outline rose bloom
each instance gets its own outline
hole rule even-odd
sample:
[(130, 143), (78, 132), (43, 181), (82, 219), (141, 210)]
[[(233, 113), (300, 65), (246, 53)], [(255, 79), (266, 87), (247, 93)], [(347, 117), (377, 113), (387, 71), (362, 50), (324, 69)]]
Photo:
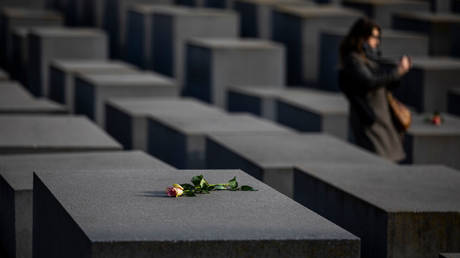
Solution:
[(166, 191), (168, 196), (173, 197), (178, 197), (182, 195), (183, 193), (183, 187), (178, 184), (173, 184), (173, 186), (167, 188)]

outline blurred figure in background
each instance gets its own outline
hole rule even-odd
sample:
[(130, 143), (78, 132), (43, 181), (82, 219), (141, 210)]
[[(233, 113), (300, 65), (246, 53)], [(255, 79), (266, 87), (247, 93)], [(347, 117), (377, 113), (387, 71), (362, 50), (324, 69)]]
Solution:
[(357, 145), (388, 159), (397, 162), (405, 158), (401, 135), (393, 122), (392, 116), (387, 98), (387, 92), (394, 87), (398, 87), (400, 78), (409, 71), (411, 64), (409, 57), (403, 56), (398, 63), (389, 65), (388, 61), (382, 60), (379, 48), (381, 37), (381, 28), (373, 22), (365, 18), (361, 18), (353, 25), (348, 34), (341, 43), (340, 50), (341, 69), (339, 75), (339, 85), (350, 103), (349, 117), (352, 141)]

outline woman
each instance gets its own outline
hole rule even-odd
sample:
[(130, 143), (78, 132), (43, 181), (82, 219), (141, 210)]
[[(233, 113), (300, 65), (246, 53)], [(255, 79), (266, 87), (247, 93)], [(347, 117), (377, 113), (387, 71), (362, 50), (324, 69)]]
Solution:
[(340, 49), (341, 69), (339, 77), (339, 84), (341, 89), (345, 94), (350, 103), (350, 114), (349, 118), (351, 127), (353, 140), (357, 145), (395, 162), (405, 159), (405, 155), (400, 134), (393, 123), (387, 98), (387, 91), (393, 87), (397, 86), (401, 77), (409, 71), (411, 64), (410, 60), (407, 56), (403, 56), (398, 64), (390, 65), (381, 59), (379, 48), (381, 36), (381, 30), (379, 26), (370, 20), (362, 18), (355, 23), (341, 44)]

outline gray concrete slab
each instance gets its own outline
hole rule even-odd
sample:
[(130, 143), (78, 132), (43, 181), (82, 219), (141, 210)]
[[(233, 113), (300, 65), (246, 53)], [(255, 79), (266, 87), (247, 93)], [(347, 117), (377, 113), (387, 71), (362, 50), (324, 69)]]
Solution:
[(245, 85), (246, 86), (229, 86), (227, 92), (227, 110), (230, 112), (246, 112), (273, 121), (277, 121), (276, 103), (275, 100), (284, 93), (295, 91), (291, 88), (287, 89), (278, 87), (265, 87)]
[(230, 39), (194, 39), (187, 42), (186, 65), (186, 78), (184, 82), (185, 89), (185, 94), (216, 105), (222, 108), (226, 108), (226, 90), (229, 85), (265, 85), (283, 87), (285, 79), (284, 63), (285, 57), (285, 52), (283, 47), (270, 41), (258, 40)]
[(402, 79), (400, 87), (395, 90), (396, 96), (406, 104), (411, 106), (420, 112), (430, 112), (437, 111), (442, 112), (447, 110), (447, 93), (450, 88), (460, 85), (460, 59), (455, 59), (439, 57), (432, 57), (428, 58), (413, 58), (412, 62), (413, 65), (410, 71)]
[(400, 12), (402, 13), (397, 13), (393, 16), (392, 27), (396, 29), (420, 32), (428, 35), (430, 42), (430, 55), (441, 56), (456, 56), (460, 57), (460, 51), (457, 46), (460, 41), (460, 18), (458, 15), (443, 13), (417, 12)]
[(348, 102), (341, 94), (301, 88), (289, 88), (285, 89), (269, 88), (260, 88), (244, 86), (229, 87), (227, 98), (228, 98), (228, 110), (232, 112), (248, 112), (279, 123), (299, 131), (306, 132), (325, 132), (345, 140), (347, 139), (348, 131)]
[(270, 40), (272, 37), (272, 13), (274, 8), (278, 5), (314, 5), (313, 2), (301, 0), (236, 0), (234, 3), (234, 8), (240, 15), (240, 37), (257, 38)]
[(64, 107), (58, 104), (53, 102), (46, 99), (37, 99), (30, 95), (19, 83), (15, 82), (8, 82), (10, 81), (2, 82), (0, 80), (0, 114), (53, 114), (66, 113), (67, 111)]
[(431, 11), (437, 13), (451, 13), (453, 10), (453, 8), (455, 0), (432, 0), (430, 1), (429, 1), (431, 5)]
[(176, 116), (183, 117), (202, 117), (210, 115), (225, 115), (224, 111), (201, 102), (194, 99), (182, 98), (169, 99), (139, 98), (121, 98), (119, 99), (111, 99), (106, 102), (106, 122), (105, 127), (107, 132), (124, 146), (125, 149), (138, 149), (147, 151), (148, 147), (147, 126), (147, 117), (151, 115), (155, 116), (156, 114), (164, 115), (168, 117)]
[(261, 180), (287, 196), (293, 197), (294, 182), (293, 169), (295, 164), (370, 164), (376, 166), (382, 165), (389, 166), (395, 166), (391, 162), (356, 147), (334, 137), (324, 134), (313, 133), (305, 134), (293, 134), (279, 133), (268, 135), (244, 135), (240, 134), (228, 135), (222, 135), (210, 134), (207, 140), (206, 149), (207, 167), (211, 169), (238, 168)]
[[(165, 196), (165, 187), (177, 182), (188, 182), (198, 171), (188, 171), (159, 175), (160, 170), (150, 170), (106, 170), (68, 173), (38, 172), (34, 178), (34, 246), (43, 247), (34, 249), (34, 257), (81, 257), (135, 257), (140, 258), (149, 257), (153, 254), (163, 257), (189, 256), (194, 257), (215, 257), (224, 255), (235, 257), (241, 257), (249, 254), (254, 257), (332, 257), (338, 254), (342, 257), (359, 257), (359, 239), (244, 173), (237, 170), (200, 171), (209, 182), (225, 182), (236, 176), (240, 183), (251, 185), (259, 190), (255, 192), (236, 192), (222, 191), (193, 198), (169, 198)], [(186, 209), (188, 212), (177, 212)]]
[(343, 5), (347, 7), (353, 8), (361, 11), (376, 22), (383, 28), (391, 28), (392, 22), (392, 16), (394, 13), (407, 11), (420, 12), (426, 12), (430, 10), (430, 3), (427, 1), (401, 0), (386, 1), (378, 0), (343, 0)]
[(80, 74), (76, 76), (75, 83), (75, 112), (79, 114), (84, 114), (93, 120), (103, 128), (105, 124), (105, 103), (109, 98), (120, 97), (169, 97), (178, 96), (179, 90), (175, 81), (167, 77), (150, 72), (135, 74), (107, 74), (103, 75), (91, 74)]
[(11, 66), (12, 56), (12, 38), (11, 33), (14, 27), (23, 26), (55, 26), (64, 24), (62, 15), (56, 12), (48, 10), (33, 9), (22, 7), (10, 7), (8, 8), (2, 8), (0, 15), (0, 48), (2, 65), (9, 67)]
[(448, 113), (458, 116), (460, 116), (460, 88), (453, 88), (448, 91), (447, 108)]
[(295, 199), (316, 212), (360, 237), (362, 242), (361, 257), (437, 257), (440, 251), (460, 251), (460, 244), (457, 240), (460, 236), (460, 203), (458, 202), (460, 177), (459, 171), (441, 166), (377, 166), (373, 165), (359, 166), (347, 166), (329, 163), (320, 165), (305, 164), (295, 170)]
[(171, 7), (169, 8), (157, 9), (153, 14), (152, 22), (153, 24), (152, 37), (153, 41), (149, 47), (152, 49), (151, 58), (154, 70), (167, 76), (174, 77), (182, 88), (185, 75), (184, 67), (186, 56), (186, 41), (191, 38), (238, 38), (239, 18), (235, 12), (205, 8), (185, 8)]
[(121, 150), (121, 145), (115, 141), (99, 128), (84, 117), (75, 116), (45, 115), (17, 115), (13, 116), (1, 115), (0, 120), (0, 154), (19, 154), (53, 152), (77, 152), (109, 150)]
[(28, 86), (27, 72), (28, 56), (28, 47), (27, 40), (29, 29), (26, 27), (15, 27), (11, 33), (12, 35), (12, 62), (11, 66), (12, 72), (12, 78), (18, 81), (27, 88)]
[(54, 59), (106, 59), (108, 50), (106, 34), (100, 30), (94, 29), (70, 28), (41, 28), (39, 29), (32, 29), (28, 35), (28, 39), (29, 49), (28, 53), (29, 57), (28, 75), (30, 90), (37, 96), (48, 96), (48, 70), (49, 62)]
[(413, 116), (413, 120), (411, 126), (406, 134), (404, 143), (407, 155), (407, 159), (406, 162), (416, 164), (443, 164), (460, 170), (460, 118), (455, 116), (451, 116), (447, 114), (442, 114), (444, 121), (443, 125), (437, 126), (425, 121), (431, 116), (428, 114), (427, 114)]
[(71, 168), (76, 170), (97, 169), (152, 169), (159, 168), (167, 170), (174, 170), (173, 168), (162, 162), (140, 151), (114, 151), (110, 152), (77, 153), (71, 154), (44, 154), (24, 155), (4, 156), (0, 157), (0, 192), (5, 193), (0, 196), (2, 206), (0, 210), (0, 241), (2, 248), (8, 252), (8, 257), (32, 257), (32, 214), (33, 200), (32, 196), (33, 192), (33, 172), (37, 170), (53, 170), (65, 173), (67, 169)]
[(348, 9), (335, 6), (326, 5), (317, 7), (311, 6), (285, 6), (277, 7), (273, 14), (273, 32), (272, 39), (277, 42), (283, 43), (287, 51), (287, 85), (316, 84), (318, 77), (319, 43), (320, 31), (325, 28), (346, 27), (350, 27), (363, 14), (352, 9)]
[(302, 132), (323, 132), (337, 137), (345, 141), (348, 139), (348, 122), (349, 104), (343, 94), (339, 93), (331, 93), (316, 91), (306, 91), (295, 94), (283, 94), (276, 100), (277, 114), (277, 122)]
[(148, 122), (148, 152), (160, 159), (178, 168), (185, 169), (202, 169), (206, 167), (206, 139), (209, 134), (253, 135), (279, 133), (289, 134), (294, 132), (286, 128), (265, 120), (257, 118), (251, 115), (238, 115), (210, 114), (201, 116), (176, 116), (160, 115), (150, 116)]
[(80, 60), (54, 60), (50, 62), (49, 69), (49, 98), (66, 106), (72, 114), (75, 110), (74, 106), (75, 88), (74, 86), (76, 74), (138, 74), (141, 72), (134, 67), (124, 62), (104, 60)]
[[(349, 28), (340, 28), (338, 29), (326, 29), (321, 32), (320, 39), (320, 48), (319, 46), (320, 56), (318, 61), (319, 71), (319, 81), (318, 88), (331, 91), (339, 91), (338, 80), (338, 72), (340, 67), (339, 54), (340, 43), (347, 34)], [(401, 56), (408, 55), (412, 57), (427, 56), (429, 51), (428, 37), (423, 34), (410, 32), (406, 32), (387, 29), (382, 29), (382, 40), (380, 48), (384, 58), (391, 60), (398, 61)]]
[(135, 4), (156, 4), (169, 5), (173, 3), (173, 0), (113, 0), (111, 1), (104, 1), (103, 6), (103, 27), (105, 31), (107, 31), (109, 37), (110, 53), (110, 57), (115, 59), (124, 58), (125, 38), (126, 27), (127, 13), (127, 9), (130, 5)]

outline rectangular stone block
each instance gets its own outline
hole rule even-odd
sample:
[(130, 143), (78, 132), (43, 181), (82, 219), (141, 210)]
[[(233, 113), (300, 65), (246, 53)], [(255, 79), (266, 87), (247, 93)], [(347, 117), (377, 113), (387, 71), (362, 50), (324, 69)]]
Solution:
[(460, 84), (460, 60), (440, 57), (432, 57), (428, 58), (414, 58), (412, 61), (413, 65), (410, 71), (402, 79), (400, 87), (395, 90), (396, 96), (405, 103), (415, 108), (420, 112), (430, 112), (437, 111), (441, 112), (447, 110), (447, 93), (450, 88), (455, 87)]
[(0, 154), (19, 154), (53, 152), (81, 152), (88, 151), (117, 150), (122, 149), (120, 145), (94, 124), (84, 117), (74, 116), (65, 116), (55, 115), (51, 116), (41, 115), (21, 115), (11, 116), (1, 115), (0, 120)]
[(261, 85), (280, 86), (284, 85), (285, 77), (284, 64), (285, 52), (283, 47), (277, 44), (268, 41), (258, 40), (230, 39), (193, 39), (187, 43), (186, 62), (186, 76), (184, 84), (185, 88), (185, 95), (192, 96), (209, 103), (212, 103), (222, 108), (226, 107), (226, 101), (225, 96), (228, 85)]
[(75, 112), (78, 114), (84, 114), (97, 123), (99, 126), (104, 127), (105, 123), (105, 103), (109, 98), (120, 97), (169, 97), (178, 96), (178, 88), (175, 81), (167, 77), (154, 73), (129, 74), (77, 74), (74, 84), (75, 88)]
[(345, 141), (348, 139), (348, 122), (349, 104), (345, 97), (340, 93), (330, 93), (318, 91), (307, 91), (294, 94), (284, 94), (276, 100), (277, 112), (277, 122), (302, 132), (323, 132), (337, 137)]
[(74, 85), (76, 74), (115, 74), (119, 75), (126, 74), (139, 74), (140, 72), (132, 66), (122, 62), (117, 61), (99, 60), (55, 60), (50, 63), (49, 70), (49, 98), (57, 102), (64, 104), (72, 114), (75, 109), (74, 107), (75, 89)]
[(106, 35), (102, 31), (94, 29), (47, 28), (31, 29), (28, 38), (29, 49), (28, 53), (29, 57), (28, 75), (30, 90), (37, 96), (48, 96), (48, 70), (49, 62), (54, 59), (107, 59), (107, 40)]
[(105, 0), (83, 0), (83, 9), (85, 10), (83, 13), (83, 19), (84, 23), (89, 25), (90, 26), (99, 28), (103, 28), (104, 26), (104, 6)]
[(75, 172), (70, 169), (68, 173), (38, 172), (34, 177), (34, 257), (39, 258), (69, 257), (90, 258), (108, 257), (131, 258), (146, 258), (155, 255), (166, 257), (188, 256), (193, 257), (216, 257), (220, 256), (241, 257), (250, 254), (254, 257), (335, 257), (338, 253), (342, 257), (359, 257), (359, 240), (351, 234), (324, 219), (239, 170), (209, 171), (200, 171), (209, 182), (225, 182), (236, 176), (239, 183), (254, 186), (258, 191), (252, 192), (234, 191), (219, 191), (193, 198), (166, 198), (165, 188), (173, 183), (188, 182), (198, 171), (187, 171), (165, 174), (160, 170), (107, 170)]
[(378, 25), (384, 28), (391, 28), (392, 22), (392, 17), (394, 13), (401, 12), (409, 11), (418, 12), (426, 12), (430, 10), (430, 3), (427, 1), (399, 0), (385, 1), (373, 0), (344, 0), (343, 3), (344, 6), (356, 9), (364, 13), (369, 17), (375, 21)]
[(393, 16), (392, 27), (399, 30), (407, 30), (424, 33), (428, 35), (429, 39), (430, 55), (441, 56), (460, 56), (460, 51), (457, 46), (460, 41), (460, 17), (456, 15), (444, 13), (416, 12), (404, 12), (402, 13), (398, 13)]
[(162, 4), (167, 5), (172, 4), (172, 0), (114, 0), (110, 1), (104, 0), (103, 23), (103, 27), (105, 31), (107, 31), (109, 37), (110, 53), (110, 57), (116, 59), (124, 58), (124, 53), (123, 53), (125, 46), (125, 38), (127, 9), (130, 5), (135, 4)]
[(448, 113), (460, 116), (460, 88), (453, 88), (448, 91), (448, 101), (447, 99), (448, 106), (448, 110), (447, 108)]
[(257, 38), (265, 39), (269, 40), (272, 39), (272, 13), (274, 8), (278, 5), (314, 5), (314, 2), (299, 0), (236, 0), (234, 3), (234, 9), (240, 14), (240, 37)]
[(356, 20), (362, 16), (360, 12), (350, 9), (341, 8), (336, 6), (305, 6), (301, 7), (297, 6), (281, 6), (276, 8), (273, 14), (273, 30), (272, 39), (283, 44), (286, 48), (287, 54), (287, 62), (286, 66), (287, 70), (287, 84), (293, 86), (306, 84), (313, 85), (317, 83), (318, 75), (319, 43), (320, 31), (325, 28), (338, 27), (350, 27)]
[(6, 82), (0, 81), (0, 114), (53, 114), (66, 113), (67, 111), (64, 107), (46, 99), (37, 99), (32, 96), (19, 84), (15, 82), (5, 81)]
[(292, 197), (294, 192), (294, 178), (293, 169), (296, 164), (369, 164), (375, 166), (383, 165), (388, 166), (394, 166), (393, 163), (329, 135), (314, 133), (305, 134), (289, 133), (280, 133), (276, 134), (259, 134), (245, 135), (241, 134), (227, 135), (220, 135), (212, 134), (207, 138), (206, 149), (207, 167), (211, 169), (240, 168), (252, 176), (266, 183), (287, 196)]
[[(319, 49), (320, 55), (318, 63), (319, 69), (319, 88), (330, 91), (339, 91), (338, 79), (338, 75), (340, 67), (339, 56), (339, 50), (341, 42), (348, 32), (348, 28), (342, 28), (338, 29), (328, 29), (322, 30), (320, 37), (320, 45)], [(387, 29), (382, 29), (382, 41), (380, 47), (384, 59), (392, 60), (396, 63), (402, 55), (408, 55), (412, 57), (427, 56), (428, 54), (428, 37), (422, 34), (398, 31)]]
[(152, 15), (152, 28), (151, 33), (152, 41), (150, 47), (152, 51), (151, 54), (152, 65), (154, 70), (165, 75), (175, 78), (180, 86), (182, 87), (185, 75), (184, 66), (186, 55), (186, 40), (193, 38), (234, 38), (238, 37), (239, 20), (237, 14), (233, 12), (220, 10), (200, 8), (187, 8), (172, 7), (168, 8), (157, 9)]
[(272, 121), (277, 121), (276, 102), (277, 97), (288, 92), (294, 92), (293, 88), (287, 89), (276, 87), (255, 87), (247, 85), (243, 86), (230, 86), (227, 91), (227, 110), (230, 112), (247, 112)]
[(12, 78), (18, 81), (28, 89), (27, 70), (27, 66), (28, 62), (27, 60), (28, 54), (27, 56), (28, 51), (27, 36), (29, 29), (26, 27), (15, 27), (12, 32), (12, 51), (11, 56), (12, 54), (11, 72)]
[(209, 134), (237, 135), (254, 135), (280, 133), (288, 134), (293, 132), (286, 128), (250, 115), (234, 115), (210, 114), (201, 116), (178, 116), (160, 115), (150, 116), (148, 120), (148, 152), (160, 159), (180, 169), (201, 169), (206, 168), (206, 158), (207, 154), (206, 139)]
[(454, 3), (456, 0), (430, 0), (429, 3), (430, 3), (431, 11), (437, 13), (449, 13), (453, 11), (453, 7)]
[(148, 151), (148, 145), (147, 118), (150, 116), (163, 115), (169, 117), (183, 116), (190, 117), (202, 117), (212, 115), (218, 115), (222, 116), (226, 114), (221, 110), (193, 99), (184, 98), (176, 99), (131, 98), (122, 98), (118, 99), (111, 99), (106, 102), (105, 112), (106, 122), (105, 127), (107, 132), (124, 146), (125, 149), (138, 149)]
[(0, 189), (1, 195), (0, 224), (0, 241), (2, 248), (7, 251), (8, 257), (32, 257), (32, 235), (33, 179), (33, 171), (42, 170), (49, 170), (58, 171), (64, 174), (70, 168), (77, 170), (98, 169), (151, 169), (160, 168), (166, 170), (173, 170), (173, 168), (158, 160), (142, 152), (136, 151), (114, 151), (110, 152), (103, 152), (64, 154), (45, 154), (0, 156)]
[(2, 65), (9, 67), (11, 66), (12, 58), (12, 31), (14, 27), (23, 26), (37, 27), (46, 26), (55, 26), (63, 24), (63, 17), (58, 13), (53, 11), (47, 10), (32, 9), (28, 8), (9, 7), (1, 9), (0, 18), (0, 48)]
[(230, 88), (228, 92), (228, 110), (232, 112), (248, 112), (279, 123), (299, 131), (306, 132), (324, 132), (338, 137), (347, 141), (348, 131), (348, 101), (340, 94), (332, 93), (323, 91), (295, 88), (282, 89), (260, 88), (236, 86)]
[(441, 114), (444, 123), (439, 126), (434, 125), (429, 121), (430, 117), (430, 114), (415, 115), (413, 118), (412, 124), (405, 136), (405, 140), (404, 143), (407, 155), (407, 159), (406, 162), (416, 164), (441, 164), (453, 167), (460, 170), (460, 119), (455, 116), (451, 116), (445, 113)]
[(460, 236), (460, 206), (458, 201), (460, 177), (459, 171), (441, 166), (401, 166), (349, 165), (345, 166), (331, 163), (320, 165), (303, 165), (296, 169), (294, 174), (295, 190), (295, 200), (361, 238), (361, 257), (393, 257), (397, 258), (410, 257), (418, 257), (422, 258), (437, 257), (440, 252), (456, 251), (460, 250), (460, 244), (458, 240)]

